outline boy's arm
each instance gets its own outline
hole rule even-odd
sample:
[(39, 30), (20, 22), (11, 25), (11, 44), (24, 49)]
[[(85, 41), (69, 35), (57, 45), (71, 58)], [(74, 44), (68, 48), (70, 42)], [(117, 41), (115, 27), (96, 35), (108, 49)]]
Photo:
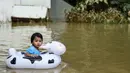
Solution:
[(25, 56), (32, 57), (36, 57), (37, 55), (26, 53), (25, 52)]
[(26, 50), (25, 56), (34, 57), (38, 56), (36, 55), (34, 55), (32, 49), (30, 49), (30, 48)]
[(25, 56), (33, 56), (31, 54), (27, 53), (25, 53)]

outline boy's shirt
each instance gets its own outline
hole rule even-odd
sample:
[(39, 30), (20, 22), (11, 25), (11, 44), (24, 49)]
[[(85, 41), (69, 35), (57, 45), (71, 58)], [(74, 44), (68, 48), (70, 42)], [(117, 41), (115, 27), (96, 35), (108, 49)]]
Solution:
[(27, 53), (36, 55), (40, 55), (40, 51), (35, 48), (34, 46), (30, 46), (26, 51)]

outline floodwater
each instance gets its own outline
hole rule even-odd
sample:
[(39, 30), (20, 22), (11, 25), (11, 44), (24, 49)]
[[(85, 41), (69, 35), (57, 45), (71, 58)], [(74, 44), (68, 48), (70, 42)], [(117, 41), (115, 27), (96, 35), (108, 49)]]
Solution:
[[(21, 24), (1, 23), (0, 26), (0, 73), (129, 73), (130, 71), (130, 45), (130, 25), (125, 24), (121, 25), (114, 25), (94, 24), (82, 24), (84, 23), (76, 24), (74, 23), (68, 24), (64, 22), (55, 22), (51, 23), (37, 23), (39, 24), (33, 23), (26, 24), (20, 23)], [(44, 43), (46, 43), (52, 40), (56, 40), (61, 42), (65, 44), (67, 48), (67, 49), (66, 53), (62, 56), (62, 63), (57, 68), (44, 70), (21, 69), (17, 70), (18, 69), (12, 69), (6, 68), (5, 62), (4, 62), (7, 56), (8, 48), (14, 48), (18, 51), (25, 51), (26, 48), (30, 46), (30, 36), (35, 32), (41, 32), (44, 38)]]

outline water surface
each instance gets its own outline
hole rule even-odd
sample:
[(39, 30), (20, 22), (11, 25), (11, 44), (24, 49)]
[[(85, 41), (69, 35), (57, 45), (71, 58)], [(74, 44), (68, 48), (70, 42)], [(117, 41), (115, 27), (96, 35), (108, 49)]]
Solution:
[[(31, 23), (27, 24), (12, 24), (10, 23), (0, 24), (0, 35), (1, 33), (0, 40), (0, 72), (3, 73), (38, 73), (86, 73), (129, 73), (130, 71), (130, 58), (129, 60), (130, 54), (130, 29), (130, 25), (123, 24), (123, 25), (114, 25), (94, 24), (83, 24), (73, 23), (69, 24), (62, 22), (55, 22), (51, 23), (43, 23), (35, 24)], [(6, 60), (7, 52), (8, 48), (12, 47), (17, 49), (18, 50), (23, 51), (28, 47), (30, 46), (30, 37), (33, 32), (41, 32), (44, 37), (44, 43), (54, 40), (60, 41), (64, 43), (66, 45), (67, 49), (66, 53), (62, 56), (62, 60), (63, 60), (62, 64), (58, 67), (53, 69), (45, 70), (11, 70), (7, 68), (4, 62), (5, 58)]]

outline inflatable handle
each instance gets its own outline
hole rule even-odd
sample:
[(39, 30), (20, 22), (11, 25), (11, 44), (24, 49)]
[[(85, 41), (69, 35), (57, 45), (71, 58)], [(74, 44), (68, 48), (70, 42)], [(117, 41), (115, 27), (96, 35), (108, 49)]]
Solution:
[(65, 45), (60, 42), (56, 41), (53, 41), (51, 42), (41, 46), (40, 48), (45, 49), (50, 53), (53, 53), (57, 55), (61, 55), (65, 53), (66, 49)]
[(43, 44), (39, 47), (42, 49), (44, 49), (48, 50), (51, 44), (52, 43), (46, 43), (48, 44)]
[(12, 55), (16, 54), (16, 50), (13, 48), (9, 48), (8, 53), (8, 55)]

